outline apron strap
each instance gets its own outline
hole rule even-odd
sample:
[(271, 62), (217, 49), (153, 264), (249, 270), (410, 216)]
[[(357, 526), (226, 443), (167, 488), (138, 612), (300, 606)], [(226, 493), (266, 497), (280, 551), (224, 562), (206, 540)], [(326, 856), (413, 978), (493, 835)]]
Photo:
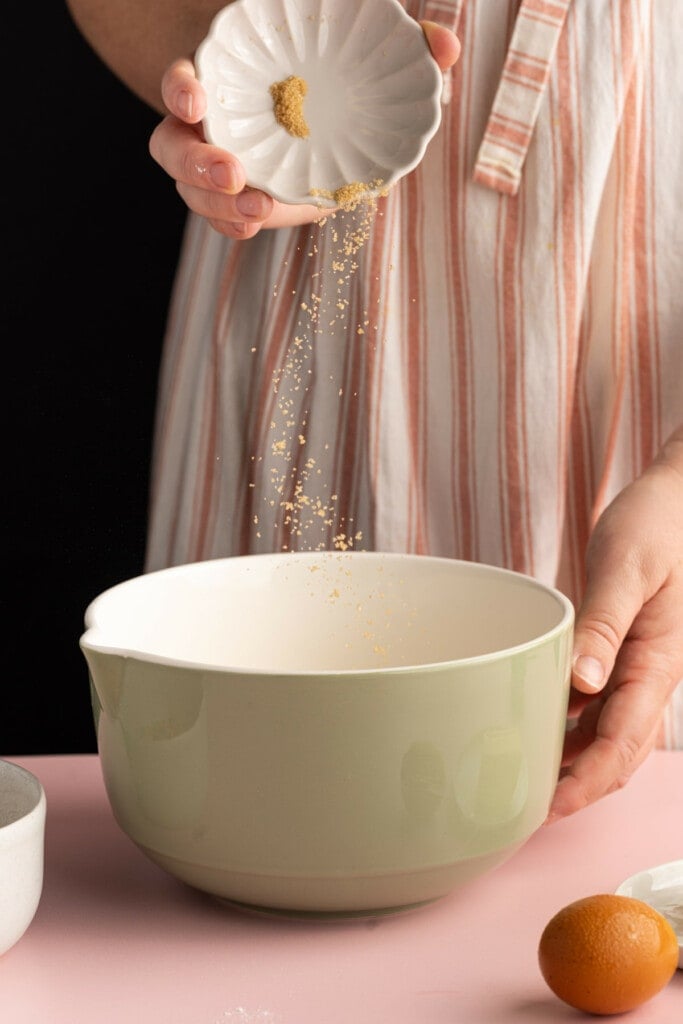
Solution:
[(550, 73), (551, 65), (571, 0), (521, 0), (501, 77), (474, 169), (474, 181), (505, 194), (515, 195), (519, 187), (522, 170)]

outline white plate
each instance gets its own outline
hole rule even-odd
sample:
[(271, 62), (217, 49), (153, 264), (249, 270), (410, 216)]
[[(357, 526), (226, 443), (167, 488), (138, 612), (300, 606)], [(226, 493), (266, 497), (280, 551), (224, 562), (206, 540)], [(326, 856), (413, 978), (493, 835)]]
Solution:
[[(240, 158), (249, 184), (284, 202), (337, 205), (333, 199), (310, 195), (313, 189), (333, 194), (345, 185), (359, 183), (380, 194), (418, 164), (441, 121), (442, 74), (432, 56), (420, 25), (406, 13), (398, 0), (236, 0), (217, 14), (195, 57), (196, 70), (208, 96), (208, 109), (203, 123), (207, 140)], [(302, 111), (310, 133), (304, 138), (293, 135), (276, 120), (270, 86), (292, 76), (303, 79), (307, 87)]]
[(665, 917), (672, 926), (678, 938), (679, 952), (678, 966), (683, 969), (683, 860), (677, 860), (642, 871), (625, 880), (616, 890), (617, 894), (633, 897), (650, 905)]

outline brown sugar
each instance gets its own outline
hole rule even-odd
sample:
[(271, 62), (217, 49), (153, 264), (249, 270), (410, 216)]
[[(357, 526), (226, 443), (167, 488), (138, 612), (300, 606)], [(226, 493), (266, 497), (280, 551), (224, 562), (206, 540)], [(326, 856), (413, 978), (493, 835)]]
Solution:
[(343, 211), (354, 211), (361, 203), (365, 204), (373, 202), (377, 193), (386, 194), (379, 191), (383, 183), (380, 178), (370, 183), (352, 182), (343, 185), (333, 191), (322, 189), (311, 189), (310, 194), (314, 197), (320, 197), (334, 201), (335, 205)]
[(310, 133), (303, 111), (303, 102), (308, 90), (306, 81), (298, 76), (291, 75), (283, 81), (273, 83), (269, 90), (273, 100), (273, 107), (276, 120), (290, 135), (301, 138), (307, 137)]
[(367, 200), (368, 188), (365, 184), (358, 182), (354, 182), (344, 185), (334, 191), (334, 199), (337, 205), (343, 210), (350, 210), (354, 209), (358, 203)]
[[(309, 436), (307, 393), (313, 380), (316, 339), (332, 340), (335, 335), (359, 334), (373, 350), (381, 343), (371, 309), (356, 308), (351, 298), (355, 292), (354, 277), (363, 270), (359, 254), (369, 237), (375, 218), (383, 216), (379, 200), (389, 192), (384, 180), (369, 178), (365, 181), (352, 181), (333, 189), (312, 189), (310, 194), (331, 201), (337, 207), (316, 223), (297, 252), (311, 263), (309, 290), (298, 294), (298, 317), (293, 325), (293, 334), (271, 379), (274, 401), (270, 431), (270, 456), (252, 457), (255, 470), (264, 487), (258, 525), (259, 536), (271, 536), (276, 547), (282, 550), (333, 550), (341, 553), (365, 548), (364, 532), (327, 477), (332, 445)], [(330, 592), (330, 600), (342, 599), (344, 593), (341, 586)], [(382, 656), (383, 643), (373, 634), (376, 656)], [(338, 385), (339, 402), (349, 389)], [(321, 248), (316, 235), (326, 235), (325, 246)], [(355, 390), (344, 401), (360, 400)], [(257, 487), (256, 476), (250, 486)]]

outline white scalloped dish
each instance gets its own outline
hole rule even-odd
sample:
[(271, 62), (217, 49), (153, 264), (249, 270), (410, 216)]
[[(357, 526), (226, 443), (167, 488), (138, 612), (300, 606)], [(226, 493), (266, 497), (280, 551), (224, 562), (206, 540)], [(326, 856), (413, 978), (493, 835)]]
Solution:
[[(203, 123), (207, 140), (240, 158), (250, 186), (260, 188), (282, 202), (336, 206), (334, 194), (346, 186), (361, 184), (371, 193), (381, 193), (418, 165), (441, 121), (442, 76), (419, 24), (408, 15), (397, 0), (236, 0), (217, 14), (195, 57), (198, 76), (207, 93), (208, 107)], [(302, 112), (308, 135), (296, 135), (276, 117), (271, 87), (292, 77), (305, 83)]]
[(678, 967), (683, 969), (683, 859), (663, 864), (640, 872), (627, 879), (616, 889), (616, 893), (638, 899), (650, 905), (668, 920), (677, 936), (679, 949)]

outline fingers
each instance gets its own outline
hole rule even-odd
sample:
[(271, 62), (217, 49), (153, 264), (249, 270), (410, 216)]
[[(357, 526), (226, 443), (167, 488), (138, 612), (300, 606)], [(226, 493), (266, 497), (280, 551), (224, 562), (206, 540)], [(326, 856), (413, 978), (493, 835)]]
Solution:
[(242, 239), (252, 237), (273, 212), (274, 199), (260, 191), (245, 188), (245, 175), (240, 162), (229, 153), (204, 141), (200, 127), (188, 125), (170, 115), (157, 125), (149, 139), (149, 151), (157, 163), (175, 180), (178, 192), (192, 211), (208, 219), (214, 228), (229, 237)]
[(215, 230), (231, 238), (244, 239), (253, 237), (264, 225), (273, 207), (273, 200), (262, 192), (246, 188), (234, 196), (222, 193), (214, 190), (185, 185), (178, 181), (175, 188), (190, 210), (207, 219)]
[(649, 599), (653, 597), (664, 583), (669, 570), (668, 559), (661, 553), (675, 549), (668, 541), (658, 553), (658, 541), (662, 539), (649, 525), (653, 519), (651, 509), (665, 507), (664, 495), (654, 490), (651, 494), (649, 484), (642, 479), (621, 493), (603, 513), (591, 535), (586, 557), (586, 582), (583, 600), (577, 614), (574, 632), (572, 684), (578, 692), (594, 694), (604, 687), (612, 671), (619, 651), (634, 620)]
[(585, 596), (576, 618), (570, 715), (578, 713), (576, 725), (567, 732), (563, 756), (563, 767), (549, 815), (549, 821), (571, 814), (625, 784), (656, 742), (662, 716), (683, 673), (683, 521), (680, 513), (683, 496), (681, 454), (673, 439), (647, 471), (618, 495), (599, 518), (588, 547)]
[[(640, 705), (646, 712), (651, 703), (651, 696), (644, 685), (637, 699), (633, 693), (622, 693), (623, 699), (615, 704), (603, 707), (605, 717), (600, 726), (609, 734), (593, 737), (589, 734), (578, 737), (578, 742), (586, 745), (570, 766), (564, 770), (557, 785), (546, 822), (550, 823), (573, 814), (592, 803), (624, 786), (649, 753), (655, 743), (662, 708), (658, 706), (654, 723), (648, 731), (647, 723), (652, 723), (653, 716), (647, 713), (633, 731), (633, 715), (638, 713)], [(620, 717), (627, 726), (626, 731), (620, 731), (619, 724)], [(568, 735), (580, 732), (580, 725)]]
[(265, 228), (293, 227), (317, 222), (333, 215), (333, 211), (327, 208), (304, 204), (291, 205), (275, 202), (272, 213), (264, 224)]
[(679, 610), (683, 605), (683, 582), (674, 575), (638, 613), (620, 650), (608, 683), (603, 692), (584, 708), (575, 727), (567, 733), (563, 761), (565, 766), (555, 793), (548, 820), (552, 821), (570, 814), (623, 786), (644, 760), (656, 741), (662, 714), (678, 682), (683, 676), (683, 624)]
[(163, 76), (161, 86), (162, 99), (170, 113), (189, 124), (196, 124), (200, 122), (206, 112), (206, 96), (203, 88), (196, 76), (193, 64), (189, 59), (182, 58), (170, 65)]
[(660, 456), (642, 476), (618, 495), (601, 516), (591, 536), (587, 554), (587, 574), (585, 594), (575, 625), (573, 668), (573, 686), (582, 693), (596, 693), (606, 684), (622, 644), (637, 615), (642, 629), (644, 620), (640, 611), (664, 588), (669, 588), (683, 573), (683, 521), (681, 517), (683, 462), (680, 453), (683, 442), (683, 427), (680, 446), (675, 433)]
[(243, 239), (251, 237), (258, 232), (267, 218), (272, 214), (274, 203), (271, 197), (260, 191), (246, 188), (245, 174), (240, 161), (229, 153), (206, 142), (200, 123), (206, 111), (206, 96), (203, 88), (197, 79), (192, 61), (180, 58), (168, 68), (162, 79), (162, 97), (170, 113), (154, 130), (149, 141), (149, 151), (154, 160), (175, 180), (177, 190), (189, 209), (208, 220), (214, 229), (229, 237)]
[(461, 48), (458, 38), (448, 29), (443, 26), (431, 21), (421, 21), (420, 23), (433, 56), (442, 71), (446, 71), (455, 64), (459, 56)]
[(644, 584), (635, 568), (621, 561), (612, 567), (609, 553), (605, 550), (600, 556), (600, 564), (589, 571), (584, 599), (577, 615), (574, 634), (574, 649), (572, 671), (572, 685), (581, 693), (594, 694), (603, 688), (614, 666), (618, 653), (630, 627), (644, 602)]
[(186, 185), (205, 189), (211, 188), (234, 195), (244, 188), (246, 177), (239, 161), (224, 150), (206, 143), (200, 129), (186, 125), (173, 117), (167, 117), (156, 126), (149, 139), (149, 151), (153, 158), (173, 179)]
[(206, 218), (214, 229), (230, 238), (243, 239), (251, 238), (262, 228), (291, 227), (314, 222), (330, 214), (330, 210), (316, 206), (304, 204), (292, 206), (279, 203), (262, 191), (247, 187), (241, 163), (229, 153), (204, 141), (201, 127), (185, 124), (172, 115), (156, 126), (149, 140), (149, 151), (153, 158), (176, 182), (177, 191), (188, 207), (195, 213)]

